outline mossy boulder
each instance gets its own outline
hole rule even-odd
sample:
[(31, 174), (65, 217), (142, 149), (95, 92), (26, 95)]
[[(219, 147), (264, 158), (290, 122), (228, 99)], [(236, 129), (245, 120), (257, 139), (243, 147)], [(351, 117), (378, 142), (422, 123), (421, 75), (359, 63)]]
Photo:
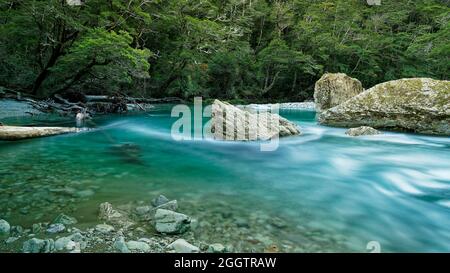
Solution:
[(315, 87), (314, 98), (316, 106), (316, 110), (320, 112), (336, 106), (346, 101), (359, 94), (364, 90), (360, 81), (354, 78), (352, 78), (343, 73), (326, 73), (316, 82)]
[(320, 114), (319, 121), (321, 124), (341, 127), (347, 127), (368, 126), (379, 129), (407, 131), (426, 134), (441, 135), (450, 135), (450, 81), (442, 81), (425, 78), (411, 78), (386, 82), (375, 86), (367, 90), (355, 97), (343, 103)]

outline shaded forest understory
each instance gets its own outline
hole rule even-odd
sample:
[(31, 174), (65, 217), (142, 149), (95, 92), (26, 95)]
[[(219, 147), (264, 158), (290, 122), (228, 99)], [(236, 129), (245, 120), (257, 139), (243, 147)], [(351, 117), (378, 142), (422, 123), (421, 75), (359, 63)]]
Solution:
[(195, 96), (233, 100), (271, 101), (300, 101), (312, 99), (314, 84), (324, 72), (342, 72), (361, 80), (365, 88), (390, 80), (407, 77), (431, 77), (437, 79), (447, 79), (450, 74), (450, 9), (448, 1), (428, 0), (409, 0), (385, 1), (379, 6), (368, 5), (365, 0), (205, 0), (199, 1), (177, 0), (86, 0), (80, 5), (70, 5), (64, 0), (0, 0), (0, 87), (22, 92), (41, 98), (69, 91), (80, 91), (87, 94), (125, 94), (135, 97), (179, 97), (187, 100)]

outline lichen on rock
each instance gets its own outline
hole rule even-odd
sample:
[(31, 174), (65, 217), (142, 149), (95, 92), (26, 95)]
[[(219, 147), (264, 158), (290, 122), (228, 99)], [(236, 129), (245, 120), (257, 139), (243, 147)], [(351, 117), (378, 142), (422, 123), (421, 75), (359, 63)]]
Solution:
[(379, 129), (395, 130), (437, 135), (450, 135), (450, 81), (442, 81), (425, 78), (412, 78), (386, 82), (375, 86), (365, 91), (359, 95), (343, 103), (320, 114), (319, 120), (320, 124), (343, 127), (347, 127), (368, 126)]
[(352, 78), (343, 73), (326, 73), (316, 82), (315, 87), (314, 96), (316, 111), (323, 111), (336, 106), (346, 101), (359, 94), (364, 90), (362, 85), (360, 81), (354, 78)]

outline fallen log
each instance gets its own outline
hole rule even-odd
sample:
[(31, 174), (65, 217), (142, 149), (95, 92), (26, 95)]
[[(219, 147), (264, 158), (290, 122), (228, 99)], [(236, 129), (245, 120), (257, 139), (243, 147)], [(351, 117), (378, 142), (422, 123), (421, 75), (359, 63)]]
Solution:
[(30, 127), (8, 126), (0, 126), (0, 140), (8, 141), (12, 141), (33, 138), (43, 137), (69, 133), (73, 133), (81, 131), (81, 128), (65, 127)]

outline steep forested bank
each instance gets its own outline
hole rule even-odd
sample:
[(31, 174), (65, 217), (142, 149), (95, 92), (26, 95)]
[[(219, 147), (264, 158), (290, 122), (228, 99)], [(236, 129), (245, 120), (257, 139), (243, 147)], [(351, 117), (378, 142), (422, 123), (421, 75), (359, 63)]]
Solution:
[(360, 80), (366, 88), (385, 81), (406, 77), (429, 77), (446, 80), (450, 74), (450, 9), (448, 1), (428, 0), (411, 1), (407, 0), (383, 1), (380, 6), (368, 5), (366, 0), (223, 0), (217, 1), (159, 0), (84, 0), (81, 5), (70, 5), (64, 0), (0, 0), (0, 86), (42, 97), (69, 90), (100, 94), (126, 93), (134, 96), (157, 97), (175, 96), (189, 99), (198, 95), (212, 98), (266, 100), (303, 100), (312, 98), (314, 83), (325, 72), (343, 72)]

